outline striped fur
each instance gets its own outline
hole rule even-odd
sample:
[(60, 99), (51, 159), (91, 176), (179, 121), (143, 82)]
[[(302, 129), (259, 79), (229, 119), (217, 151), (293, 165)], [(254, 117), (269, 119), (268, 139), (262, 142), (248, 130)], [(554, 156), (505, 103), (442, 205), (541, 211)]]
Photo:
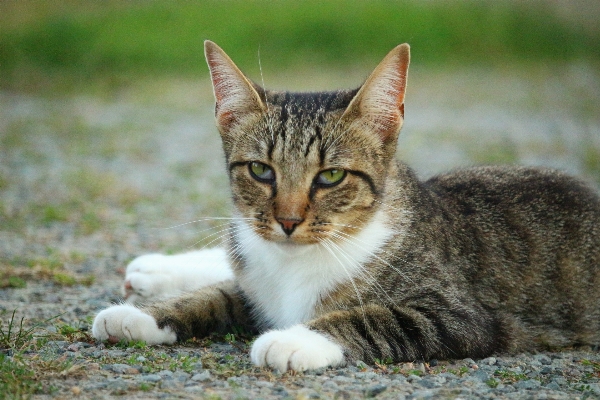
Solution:
[[(208, 41), (206, 49), (217, 101), (216, 120), (223, 141), (236, 215), (245, 221), (233, 223), (227, 246), (236, 281), (211, 287), (145, 309), (162, 327), (169, 327), (182, 339), (240, 325), (253, 330), (278, 329), (268, 337), (299, 337), (293, 345), (268, 344), (255, 350), (258, 365), (285, 366), (285, 358), (271, 365), (264, 354), (283, 346), (292, 354), (310, 340), (303, 327), (291, 326), (300, 323), (325, 337), (332, 354), (328, 365), (339, 365), (336, 349), (342, 348), (345, 359), (369, 362), (390, 357), (395, 361), (438, 358), (481, 357), (500, 352), (600, 343), (600, 199), (586, 184), (553, 170), (516, 167), (483, 167), (460, 170), (421, 182), (407, 166), (395, 160), (396, 139), (402, 125), (408, 61), (408, 45), (399, 46), (386, 57), (360, 89), (318, 93), (269, 92), (248, 80), (218, 46)], [(319, 181), (321, 172), (333, 169), (346, 171), (339, 184), (328, 186)], [(365, 234), (375, 220), (382, 221), (378, 229), (388, 232), (373, 242)], [(268, 167), (273, 174), (260, 179), (252, 174), (252, 161)], [(288, 368), (312, 368), (307, 355), (300, 364), (288, 364)]]

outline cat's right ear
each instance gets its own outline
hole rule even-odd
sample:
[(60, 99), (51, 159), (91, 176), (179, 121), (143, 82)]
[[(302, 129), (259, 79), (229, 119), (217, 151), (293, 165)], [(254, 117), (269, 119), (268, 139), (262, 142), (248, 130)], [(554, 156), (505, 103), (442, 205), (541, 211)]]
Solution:
[(266, 108), (259, 95), (251, 83), (221, 48), (207, 39), (204, 43), (205, 55), (210, 71), (216, 103), (215, 112), (217, 125), (222, 132), (227, 132), (234, 126), (243, 122), (244, 119), (255, 116), (257, 113), (264, 112)]

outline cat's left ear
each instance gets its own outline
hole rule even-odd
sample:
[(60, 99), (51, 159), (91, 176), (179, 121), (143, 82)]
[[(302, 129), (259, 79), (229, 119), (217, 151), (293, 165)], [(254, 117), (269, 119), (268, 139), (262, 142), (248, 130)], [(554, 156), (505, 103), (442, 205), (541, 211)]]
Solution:
[(404, 102), (408, 70), (410, 58), (410, 47), (406, 43), (398, 46), (389, 52), (364, 83), (347, 108), (343, 116), (352, 125), (362, 131), (372, 132), (379, 136), (384, 145), (391, 144), (395, 147), (396, 140), (404, 119)]
[(205, 43), (205, 55), (210, 71), (216, 103), (215, 113), (218, 127), (223, 131), (227, 132), (235, 125), (243, 122), (246, 118), (255, 116), (257, 113), (264, 112), (266, 108), (259, 95), (252, 84), (239, 69), (221, 48), (214, 43), (207, 40)]

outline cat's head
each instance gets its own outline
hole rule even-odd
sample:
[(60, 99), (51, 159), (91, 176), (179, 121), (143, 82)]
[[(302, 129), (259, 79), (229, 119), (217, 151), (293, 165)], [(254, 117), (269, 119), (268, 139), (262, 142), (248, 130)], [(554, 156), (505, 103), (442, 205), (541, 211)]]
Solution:
[(312, 244), (327, 239), (339, 241), (361, 229), (372, 217), (379, 206), (390, 163), (394, 158), (398, 134), (403, 122), (404, 99), (409, 58), (409, 45), (398, 45), (382, 61), (359, 89), (332, 92), (298, 93), (267, 91), (247, 79), (226, 54), (214, 43), (205, 41), (205, 51), (211, 74), (216, 102), (216, 120), (222, 139), (235, 208), (257, 234), (268, 240), (279, 242)]

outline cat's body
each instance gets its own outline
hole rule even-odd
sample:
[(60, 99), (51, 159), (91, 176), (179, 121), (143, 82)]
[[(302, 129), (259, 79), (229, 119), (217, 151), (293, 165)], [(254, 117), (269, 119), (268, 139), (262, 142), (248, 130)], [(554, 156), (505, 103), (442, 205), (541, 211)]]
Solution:
[[(218, 271), (221, 282), (138, 310), (132, 306), (115, 306), (100, 313), (94, 324), (94, 335), (100, 339), (131, 338), (160, 344), (226, 330), (235, 325), (265, 333), (253, 344), (252, 357), (255, 364), (295, 370), (339, 365), (348, 360), (372, 361), (389, 357), (396, 361), (437, 358), (480, 357), (499, 352), (600, 343), (600, 199), (596, 193), (578, 180), (551, 170), (516, 167), (484, 167), (461, 170), (420, 182), (410, 169), (394, 159), (397, 135), (403, 121), (403, 104), (408, 64), (408, 46), (398, 46), (383, 61), (359, 90), (319, 93), (267, 92), (248, 81), (217, 46), (207, 43), (207, 56), (215, 88), (217, 123), (222, 136), (235, 208), (226, 251), (221, 251)], [(138, 263), (135, 271), (128, 271), (126, 289), (141, 294), (131, 274), (154, 270), (150, 263)], [(229, 280), (226, 253), (235, 278)], [(203, 253), (191, 253), (187, 258), (201, 258)]]

